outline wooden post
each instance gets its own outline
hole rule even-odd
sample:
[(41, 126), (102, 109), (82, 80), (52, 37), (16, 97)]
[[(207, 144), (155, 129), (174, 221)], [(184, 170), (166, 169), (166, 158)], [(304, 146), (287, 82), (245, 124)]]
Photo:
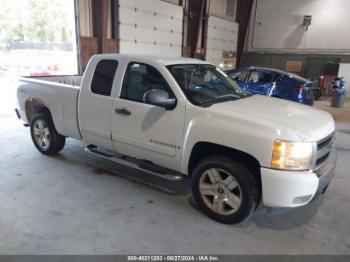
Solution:
[(92, 11), (93, 15), (92, 20), (93, 18), (93, 34), (98, 40), (98, 52), (100, 53), (104, 53), (108, 50), (107, 44), (107, 40), (108, 20), (109, 4), (109, 0), (92, 0), (92, 6), (93, 10)]

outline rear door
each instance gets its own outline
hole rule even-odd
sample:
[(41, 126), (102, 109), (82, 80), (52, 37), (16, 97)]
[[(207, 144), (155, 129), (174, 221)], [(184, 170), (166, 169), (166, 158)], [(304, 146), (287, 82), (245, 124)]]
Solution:
[[(171, 169), (177, 170), (180, 162), (180, 151), (182, 143), (185, 117), (185, 99), (181, 99), (176, 93), (176, 89), (170, 85), (172, 78), (170, 74), (164, 66), (153, 65), (143, 62), (130, 62), (125, 69), (124, 80), (123, 80), (120, 93), (115, 100), (112, 118), (112, 136), (114, 148), (119, 153), (133, 157), (150, 161), (158, 165), (167, 167)], [(171, 97), (177, 98), (177, 104), (175, 108), (170, 110), (160, 107), (144, 103), (143, 100), (144, 93), (150, 89), (161, 89), (167, 91)]]
[(86, 74), (83, 80), (82, 87), (83, 87), (80, 92), (78, 106), (79, 124), (83, 139), (87, 142), (94, 145), (102, 146), (109, 149), (113, 149), (111, 137), (112, 129), (111, 123), (112, 121), (112, 111), (114, 102), (114, 98), (116, 89), (114, 87), (113, 89), (115, 77), (118, 67), (118, 61), (114, 59), (97, 59), (91, 61), (89, 66), (93, 73), (92, 75)]

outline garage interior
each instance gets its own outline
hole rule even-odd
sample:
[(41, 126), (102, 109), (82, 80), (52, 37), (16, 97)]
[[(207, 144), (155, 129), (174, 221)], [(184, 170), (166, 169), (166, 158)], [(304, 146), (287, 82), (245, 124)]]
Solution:
[[(305, 206), (291, 210), (272, 210), (260, 207), (249, 220), (237, 225), (226, 225), (218, 223), (203, 215), (196, 205), (191, 195), (190, 178), (180, 182), (172, 182), (143, 173), (88, 154), (84, 150), (86, 143), (69, 139), (59, 155), (51, 157), (41, 155), (32, 144), (29, 131), (15, 115), (17, 79), (22, 74), (47, 73), (47, 68), (18, 70), (18, 66), (0, 62), (0, 174), (0, 255), (27, 254), (218, 254), (232, 255), (243, 254), (288, 254), (327, 255), (350, 254), (350, 117), (350, 99), (346, 97), (344, 107), (331, 107), (331, 80), (338, 76), (344, 77), (346, 90), (350, 91), (350, 20), (349, 16), (350, 4), (348, 0), (329, 1), (325, 0), (82, 0), (65, 0), (74, 5), (69, 15), (73, 44), (63, 48), (71, 51), (77, 61), (70, 62), (67, 70), (62, 69), (59, 74), (81, 74), (94, 54), (115, 53), (169, 56), (174, 58), (182, 56), (205, 60), (224, 70), (250, 66), (274, 68), (291, 72), (311, 80), (323, 75), (322, 96), (312, 107), (330, 112), (336, 123), (335, 145), (338, 159), (334, 178), (326, 193)], [(10, 59), (14, 51), (0, 43), (0, 51)], [(311, 16), (311, 24), (303, 26), (304, 16)], [(15, 61), (21, 62), (16, 52)]]

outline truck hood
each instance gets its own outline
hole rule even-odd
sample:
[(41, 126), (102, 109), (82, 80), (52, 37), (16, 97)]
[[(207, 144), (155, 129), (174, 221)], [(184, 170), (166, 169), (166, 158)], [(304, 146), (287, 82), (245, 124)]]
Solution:
[(257, 128), (265, 127), (266, 128), (273, 129), (276, 133), (277, 138), (284, 139), (295, 139), (295, 135), (297, 135), (301, 141), (317, 141), (331, 134), (335, 129), (334, 121), (331, 115), (327, 112), (294, 102), (287, 101), (282, 99), (263, 96), (255, 95), (248, 98), (237, 100), (214, 104), (210, 108), (211, 112), (226, 118), (230, 118), (234, 121), (241, 121), (250, 122), (251, 126), (255, 123)]

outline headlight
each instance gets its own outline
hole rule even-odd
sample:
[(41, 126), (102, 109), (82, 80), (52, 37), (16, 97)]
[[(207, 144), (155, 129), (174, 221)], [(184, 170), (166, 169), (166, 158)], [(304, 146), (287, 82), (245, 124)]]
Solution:
[(310, 168), (311, 160), (312, 160), (313, 144), (310, 142), (293, 142), (278, 140), (274, 141), (274, 145), (271, 163), (271, 168), (290, 170), (306, 170)]

